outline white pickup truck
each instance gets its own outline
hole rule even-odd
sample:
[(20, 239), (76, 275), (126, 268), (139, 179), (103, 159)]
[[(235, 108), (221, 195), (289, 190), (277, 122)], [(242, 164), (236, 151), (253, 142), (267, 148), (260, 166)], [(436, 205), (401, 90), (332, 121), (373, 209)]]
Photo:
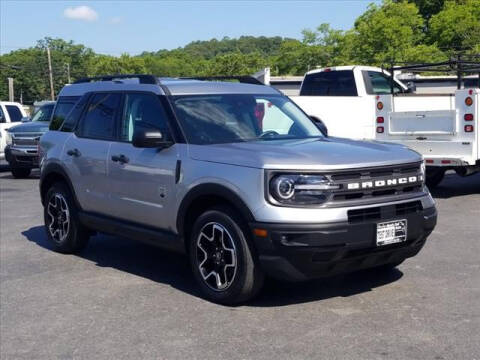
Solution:
[[(307, 72), (302, 83), (299, 96), (291, 96), (289, 97), (310, 116), (321, 120), (328, 129), (329, 135), (356, 139), (375, 139), (375, 97), (380, 94), (389, 94), (391, 90), (390, 77), (389, 73), (380, 68), (363, 66), (340, 66), (336, 67), (318, 69)], [(394, 93), (407, 93), (413, 91), (396, 79), (394, 79)]]
[(14, 102), (8, 102), (0, 101), (0, 160), (4, 160), (5, 156), (4, 150), (6, 145), (6, 130), (12, 126), (18, 124), (23, 120), (21, 119), (27, 116), (27, 115), (21, 104)]
[(438, 185), (442, 180), (447, 169), (454, 169), (459, 176), (467, 176), (480, 171), (480, 142), (479, 119), (480, 89), (457, 89), (454, 94), (438, 95), (419, 94), (413, 95), (379, 95), (374, 108), (376, 112), (376, 140), (389, 141), (405, 145), (423, 155), (427, 166), (427, 184), (431, 187)]

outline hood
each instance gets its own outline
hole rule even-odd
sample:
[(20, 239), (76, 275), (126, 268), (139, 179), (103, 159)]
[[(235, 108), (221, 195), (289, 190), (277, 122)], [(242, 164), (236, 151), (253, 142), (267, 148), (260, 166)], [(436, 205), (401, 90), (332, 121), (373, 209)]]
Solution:
[(359, 141), (330, 137), (319, 139), (285, 140), (271, 141), (261, 141), (237, 143), (210, 145), (189, 145), (189, 154), (191, 158), (198, 160), (221, 163), (240, 166), (269, 169), (300, 170), (329, 170), (355, 168), (401, 164), (422, 161), (422, 156), (402, 145), (389, 144), (372, 141)]
[(48, 131), (49, 129), (49, 122), (37, 121), (35, 122), (30, 122), (22, 123), (18, 125), (11, 127), (8, 131), (11, 133), (44, 133)]

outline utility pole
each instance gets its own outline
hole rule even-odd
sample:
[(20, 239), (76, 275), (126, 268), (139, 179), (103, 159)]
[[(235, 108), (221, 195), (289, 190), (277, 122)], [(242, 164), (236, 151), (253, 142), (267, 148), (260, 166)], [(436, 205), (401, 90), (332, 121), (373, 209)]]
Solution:
[(13, 83), (14, 79), (10, 77), (8, 79), (8, 85), (9, 97), (9, 101), (12, 102), (14, 101), (14, 85)]
[(48, 60), (49, 78), (50, 84), (51, 100), (54, 101), (55, 99), (54, 93), (53, 78), (52, 70), (51, 59), (50, 50), (48, 46), (47, 48), (47, 56)]
[(65, 63), (67, 75), (67, 80), (69, 85), (71, 83), (70, 70), (70, 63)]

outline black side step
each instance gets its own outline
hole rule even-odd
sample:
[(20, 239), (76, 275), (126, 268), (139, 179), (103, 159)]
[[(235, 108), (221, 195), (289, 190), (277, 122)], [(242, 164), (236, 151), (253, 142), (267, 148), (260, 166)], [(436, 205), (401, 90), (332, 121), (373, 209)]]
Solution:
[(177, 235), (170, 232), (133, 223), (100, 215), (84, 212), (79, 212), (79, 219), (81, 223), (90, 229), (139, 241), (169, 250), (181, 253), (185, 253), (185, 247), (182, 239)]

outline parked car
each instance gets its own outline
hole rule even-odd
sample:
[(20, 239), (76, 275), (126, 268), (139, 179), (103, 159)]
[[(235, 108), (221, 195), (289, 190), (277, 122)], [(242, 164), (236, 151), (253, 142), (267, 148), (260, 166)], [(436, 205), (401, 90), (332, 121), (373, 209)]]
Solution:
[[(290, 98), (310, 116), (322, 122), (328, 129), (330, 135), (354, 139), (375, 139), (375, 97), (390, 92), (390, 74), (382, 68), (353, 65), (317, 69), (307, 72), (301, 85), (299, 96), (290, 96)], [(394, 79), (394, 92), (402, 94), (412, 92), (414, 87), (409, 87), (396, 79)]]
[(21, 122), (22, 118), (26, 117), (27, 115), (21, 104), (14, 102), (8, 102), (0, 101), (0, 160), (4, 160), (5, 156), (4, 150), (6, 145), (6, 133), (7, 129), (16, 124)]
[(7, 131), (6, 138), (5, 157), (9, 164), (12, 175), (16, 178), (24, 178), (29, 176), (32, 169), (38, 167), (38, 142), (40, 138), (48, 129), (55, 102), (48, 102), (43, 105), (33, 114), (32, 118), (26, 118), (22, 124), (11, 127)]
[[(443, 179), (446, 171), (451, 169), (461, 176), (467, 176), (480, 172), (480, 132), (479, 128), (480, 104), (480, 75), (477, 75), (476, 83), (472, 82), (464, 84), (472, 88), (460, 88), (449, 94), (392, 94), (388, 91), (376, 98), (374, 106), (376, 127), (375, 136), (379, 141), (384, 141), (406, 145), (424, 156), (427, 168), (427, 186), (436, 187)], [(461, 73), (469, 69), (474, 73), (480, 68), (480, 62), (464, 62), (452, 61), (450, 69)], [(439, 64), (423, 64), (420, 71), (429, 66), (438, 71)], [(460, 86), (464, 82), (460, 76), (457, 81)], [(407, 67), (412, 71), (413, 66)]]
[[(240, 83), (162, 79), (147, 75), (124, 75), (81, 80), (61, 89), (49, 131), (40, 139), (41, 165), (40, 192), (47, 235), (55, 251), (74, 254), (86, 246), (90, 236), (98, 231), (131, 238), (187, 254), (196, 280), (205, 297), (215, 302), (230, 304), (246, 301), (257, 294), (266, 275), (292, 281), (299, 281), (367, 268), (375, 267), (380, 271), (394, 267), (420, 251), (435, 226), (437, 215), (434, 201), (424, 185), (424, 166), (420, 155), (402, 146), (326, 137), (290, 99), (271, 87)], [(80, 97), (66, 117), (59, 104)]]

